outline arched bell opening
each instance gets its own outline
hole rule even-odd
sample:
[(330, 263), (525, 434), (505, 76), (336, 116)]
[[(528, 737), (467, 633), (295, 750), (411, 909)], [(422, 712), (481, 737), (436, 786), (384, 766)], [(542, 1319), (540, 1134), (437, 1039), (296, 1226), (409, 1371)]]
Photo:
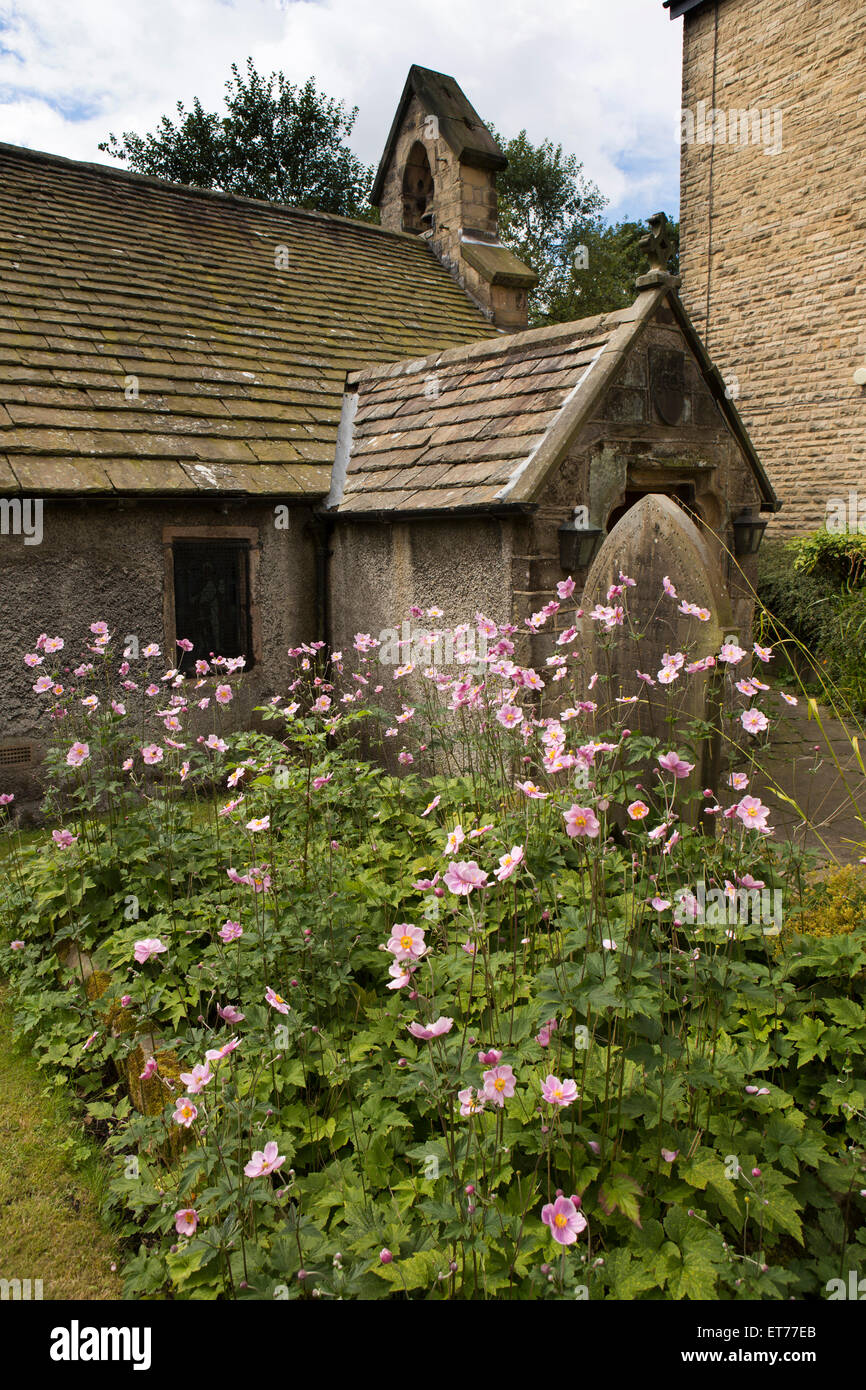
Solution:
[(434, 182), (429, 158), (421, 141), (416, 141), (409, 153), (404, 170), (402, 190), (403, 204), (402, 230), (416, 234), (420, 234), (432, 227), (432, 205), (434, 189)]

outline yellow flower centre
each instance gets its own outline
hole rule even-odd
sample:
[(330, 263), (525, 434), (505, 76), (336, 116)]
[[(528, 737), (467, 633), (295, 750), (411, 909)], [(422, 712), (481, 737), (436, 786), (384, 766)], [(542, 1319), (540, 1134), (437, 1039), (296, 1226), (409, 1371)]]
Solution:
[(504, 1090), (506, 1084), (505, 1079), (500, 1077), (495, 1080), (494, 1085), (496, 1090), (500, 1092)]
[(560, 1229), (564, 1227), (567, 1223), (567, 1218), (561, 1214), (557, 1214), (554, 1218), (554, 1224)]
[(407, 935), (403, 935), (400, 939), (400, 944), (403, 949), (410, 949), (412, 945), (412, 938)]

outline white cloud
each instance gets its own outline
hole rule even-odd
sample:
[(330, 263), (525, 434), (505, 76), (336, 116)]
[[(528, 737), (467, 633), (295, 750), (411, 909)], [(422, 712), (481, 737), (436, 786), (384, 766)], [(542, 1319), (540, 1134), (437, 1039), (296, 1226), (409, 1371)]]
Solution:
[(242, 67), (249, 53), (260, 71), (281, 68), (293, 82), (314, 74), (319, 88), (360, 108), (352, 144), (365, 162), (377, 162), (409, 67), (414, 62), (453, 74), (481, 115), (507, 136), (525, 127), (534, 143), (548, 136), (584, 160), (585, 172), (611, 200), (610, 214), (643, 216), (657, 206), (674, 207), (680, 153), (674, 137), (680, 102), (681, 24), (671, 24), (659, 0), (475, 0), (438, 0), (419, 5), (408, 0), (159, 0), (77, 0), (69, 7), (47, 0), (0, 0), (0, 139), (81, 159), (107, 161), (96, 147), (109, 131), (148, 130), (181, 99), (188, 105), (197, 94), (208, 108), (218, 108), (232, 61)]

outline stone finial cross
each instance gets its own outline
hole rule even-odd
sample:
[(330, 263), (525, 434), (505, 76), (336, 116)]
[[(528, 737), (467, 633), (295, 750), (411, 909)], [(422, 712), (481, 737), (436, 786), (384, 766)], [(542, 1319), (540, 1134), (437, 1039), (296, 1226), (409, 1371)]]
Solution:
[(668, 222), (665, 213), (661, 212), (651, 216), (648, 220), (650, 231), (640, 239), (639, 245), (648, 257), (652, 270), (666, 271), (669, 258), (672, 252), (672, 243), (668, 230)]

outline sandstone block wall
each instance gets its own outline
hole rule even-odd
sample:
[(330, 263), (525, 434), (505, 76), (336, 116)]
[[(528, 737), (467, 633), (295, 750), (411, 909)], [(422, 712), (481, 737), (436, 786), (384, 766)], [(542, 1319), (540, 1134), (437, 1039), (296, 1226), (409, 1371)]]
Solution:
[[(770, 527), (776, 534), (797, 534), (822, 525), (829, 498), (866, 490), (866, 387), (852, 384), (853, 371), (866, 363), (866, 49), (864, 0), (797, 0), (722, 0), (686, 16), (684, 23), (683, 108), (694, 119), (694, 139), (682, 142), (681, 263), (683, 300), (712, 357), (737, 392), (736, 403), (784, 506)], [(730, 110), (764, 113), (759, 140), (754, 122), (737, 119), (732, 140)], [(711, 109), (726, 112), (723, 144), (720, 122), (708, 116)]]

